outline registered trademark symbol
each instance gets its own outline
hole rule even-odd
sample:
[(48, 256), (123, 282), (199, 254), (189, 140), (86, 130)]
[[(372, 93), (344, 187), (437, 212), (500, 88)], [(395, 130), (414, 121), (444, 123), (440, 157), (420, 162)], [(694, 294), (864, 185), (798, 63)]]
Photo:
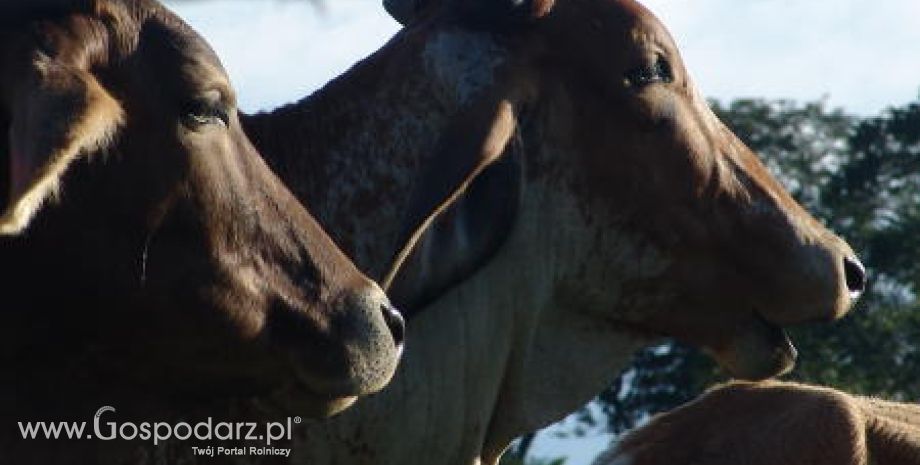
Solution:
[(298, 416), (293, 418), (293, 422), (296, 424), (301, 424), (302, 420), (300, 416)]

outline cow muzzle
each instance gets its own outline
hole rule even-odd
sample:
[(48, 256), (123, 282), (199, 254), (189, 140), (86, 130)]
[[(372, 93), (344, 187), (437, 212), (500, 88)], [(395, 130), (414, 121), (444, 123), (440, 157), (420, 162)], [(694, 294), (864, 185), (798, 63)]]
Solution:
[(309, 410), (311, 415), (327, 416), (348, 407), (359, 397), (378, 392), (386, 386), (394, 374), (402, 354), (406, 329), (403, 317), (377, 285), (362, 276), (355, 285), (348, 286), (327, 302), (321, 311), (309, 313), (282, 306), (274, 310), (270, 325), (272, 338), (276, 347), (282, 350), (292, 370), (287, 389), (297, 393), (288, 397), (299, 400), (297, 408)]
[(333, 370), (333, 375), (326, 380), (317, 380), (320, 390), (345, 396), (362, 396), (379, 391), (388, 383), (394, 373), (402, 354), (406, 329), (403, 317), (377, 285), (369, 281), (364, 285), (343, 291), (333, 302), (329, 330), (329, 335), (333, 341), (341, 341), (329, 351), (328, 357), (344, 370)]
[[(829, 286), (832, 292), (818, 292), (819, 299), (813, 297), (802, 303), (789, 299), (770, 302), (770, 306), (752, 312), (751, 317), (736, 325), (728, 342), (722, 347), (710, 350), (714, 357), (733, 377), (755, 381), (785, 374), (793, 368), (798, 354), (784, 327), (814, 322), (824, 322), (839, 319), (865, 291), (867, 283), (866, 269), (854, 255), (843, 254), (843, 258), (832, 259), (838, 263), (837, 271), (827, 277), (828, 281), (838, 282), (837, 287)], [(807, 294), (806, 290), (801, 290), (798, 295)]]

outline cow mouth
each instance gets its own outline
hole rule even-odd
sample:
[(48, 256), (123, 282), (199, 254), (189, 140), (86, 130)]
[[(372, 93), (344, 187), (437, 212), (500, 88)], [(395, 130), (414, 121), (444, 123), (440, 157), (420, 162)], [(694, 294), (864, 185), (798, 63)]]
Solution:
[(784, 328), (766, 319), (759, 312), (755, 312), (752, 318), (747, 322), (739, 326), (726, 346), (720, 349), (712, 350), (714, 358), (734, 377), (749, 380), (756, 381), (770, 378), (787, 373), (793, 368), (798, 354), (788, 334)]
[(342, 391), (324, 392), (316, 389), (313, 382), (295, 370), (291, 380), (285, 387), (274, 393), (278, 404), (282, 404), (295, 409), (298, 414), (311, 418), (327, 418), (337, 414), (348, 408), (357, 401), (359, 395), (348, 393)]

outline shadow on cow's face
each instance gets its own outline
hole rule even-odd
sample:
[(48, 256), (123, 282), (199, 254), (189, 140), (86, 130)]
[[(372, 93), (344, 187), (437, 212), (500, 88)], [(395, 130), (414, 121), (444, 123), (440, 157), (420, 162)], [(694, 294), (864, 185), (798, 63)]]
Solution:
[[(805, 212), (771, 176), (758, 159), (715, 116), (693, 86), (671, 37), (651, 14), (632, 0), (586, 0), (470, 2), (392, 0), (387, 6), (410, 23), (405, 36), (427, 37), (434, 43), (440, 35), (481, 34), (485, 65), (496, 69), (487, 82), (472, 103), (464, 104), (442, 140), (437, 170), (458, 193), (520, 139), (526, 184), (522, 212), (534, 211), (527, 221), (540, 222), (535, 237), (559, 230), (549, 249), (567, 241), (565, 259), (553, 258), (555, 296), (559, 309), (634, 332), (674, 337), (707, 348), (735, 376), (760, 379), (790, 369), (796, 355), (781, 326), (840, 318), (865, 287), (865, 273), (849, 246)], [(426, 179), (427, 189), (418, 198), (442, 201), (447, 190)], [(431, 205), (422, 202), (415, 209), (421, 216)]]
[[(355, 397), (381, 389), (394, 373), (402, 341), (402, 320), (378, 287), (358, 271), (267, 168), (240, 129), (231, 85), (216, 56), (193, 31), (153, 2), (98, 1), (94, 11), (76, 12), (16, 25), (3, 33), (3, 118), (11, 138), (2, 151), (9, 207), (0, 224), (5, 283), (20, 287), (7, 297), (17, 315), (11, 338), (22, 354), (41, 346), (31, 363), (80, 363), (106, 377), (106, 384), (143, 384), (171, 395), (245, 396), (272, 395), (318, 415), (344, 409)], [(59, 183), (63, 189), (58, 200), (42, 208)], [(28, 286), (53, 288), (52, 293), (31, 292)]]

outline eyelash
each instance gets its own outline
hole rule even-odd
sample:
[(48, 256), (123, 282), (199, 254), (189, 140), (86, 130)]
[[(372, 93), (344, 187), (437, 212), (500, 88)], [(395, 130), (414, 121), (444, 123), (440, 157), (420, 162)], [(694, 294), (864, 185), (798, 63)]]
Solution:
[(183, 118), (186, 124), (190, 126), (201, 126), (213, 124), (220, 124), (225, 127), (229, 127), (229, 112), (224, 108), (202, 102), (194, 102), (189, 104), (183, 114)]
[(626, 73), (625, 78), (627, 85), (634, 87), (642, 87), (656, 83), (668, 83), (673, 82), (674, 78), (671, 66), (663, 57), (658, 57), (654, 65), (650, 66), (644, 66), (636, 68)]

